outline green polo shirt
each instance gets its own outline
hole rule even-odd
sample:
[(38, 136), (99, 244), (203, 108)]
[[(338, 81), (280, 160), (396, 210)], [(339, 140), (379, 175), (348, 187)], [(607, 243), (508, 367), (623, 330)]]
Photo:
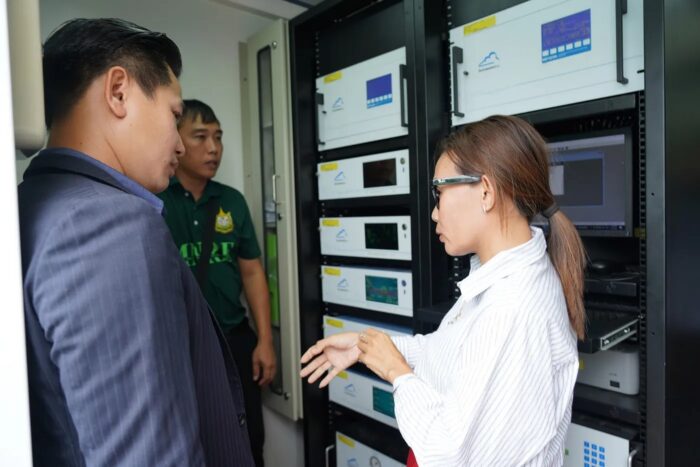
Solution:
[[(207, 283), (204, 295), (225, 332), (230, 330), (245, 318), (245, 309), (241, 303), (242, 281), (237, 258), (250, 259), (258, 258), (261, 254), (248, 207), (242, 194), (235, 189), (214, 181), (209, 181), (201, 198), (196, 203), (191, 193), (187, 192), (177, 179), (173, 178), (168, 188), (158, 196), (164, 201), (166, 222), (170, 229), (181, 256), (194, 272), (201, 254), (204, 228), (214, 229), (213, 244), (207, 276)], [(211, 198), (215, 198), (218, 205), (217, 213), (214, 225), (206, 226), (207, 218), (206, 202)]]

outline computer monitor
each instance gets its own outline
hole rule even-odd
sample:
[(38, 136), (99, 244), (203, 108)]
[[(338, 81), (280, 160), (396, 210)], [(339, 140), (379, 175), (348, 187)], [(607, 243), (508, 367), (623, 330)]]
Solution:
[[(560, 208), (574, 224), (582, 236), (631, 236), (633, 229), (633, 145), (631, 128), (582, 134), (572, 137), (551, 140), (548, 144), (550, 155), (550, 187)], [(547, 226), (546, 220), (539, 214), (532, 222), (536, 225)]]

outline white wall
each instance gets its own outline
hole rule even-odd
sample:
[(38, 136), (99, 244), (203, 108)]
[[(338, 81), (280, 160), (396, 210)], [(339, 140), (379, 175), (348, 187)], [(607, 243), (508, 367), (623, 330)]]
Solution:
[(207, 0), (41, 0), (40, 7), (42, 42), (57, 27), (66, 20), (78, 17), (119, 17), (136, 23), (153, 30), (164, 32), (175, 41), (180, 48), (183, 60), (183, 69), (181, 81), (184, 98), (197, 98), (211, 105), (219, 118), (224, 132), (224, 157), (216, 179), (243, 191), (243, 157), (242, 153), (238, 43), (243, 42), (252, 34), (271, 23), (271, 19), (249, 13)]
[(9, 53), (6, 0), (0, 0), (0, 155), (0, 200), (0, 215), (4, 221), (4, 227), (0, 232), (0, 241), (4, 248), (3, 256), (0, 262), (0, 297), (2, 297), (2, 316), (0, 324), (0, 393), (0, 465), (28, 467), (32, 464), (27, 376), (26, 367), (25, 339), (21, 279), (20, 251), (16, 183), (15, 174), (12, 168), (13, 160), (10, 156), (14, 148), (14, 136), (9, 63), (10, 57)]
[(304, 466), (304, 457), (303, 430), (302, 421), (294, 422), (263, 405), (263, 417), (265, 428), (265, 436), (264, 457), (265, 465), (269, 467), (300, 467)]

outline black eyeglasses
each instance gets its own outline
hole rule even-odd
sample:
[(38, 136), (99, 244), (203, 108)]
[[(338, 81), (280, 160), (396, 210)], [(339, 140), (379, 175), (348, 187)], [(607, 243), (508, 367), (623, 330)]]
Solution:
[(440, 178), (432, 180), (431, 192), (435, 202), (435, 206), (439, 209), (439, 204), (440, 192), (437, 187), (444, 186), (460, 184), (470, 184), (477, 183), (481, 181), (481, 175), (461, 175), (459, 176), (444, 178)]

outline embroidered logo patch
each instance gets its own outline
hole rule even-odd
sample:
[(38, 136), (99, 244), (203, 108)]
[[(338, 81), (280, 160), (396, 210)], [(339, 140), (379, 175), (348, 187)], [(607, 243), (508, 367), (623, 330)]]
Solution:
[(224, 212), (220, 206), (218, 213), (216, 217), (215, 227), (215, 231), (223, 234), (227, 234), (232, 232), (234, 228), (233, 220), (230, 212)]

